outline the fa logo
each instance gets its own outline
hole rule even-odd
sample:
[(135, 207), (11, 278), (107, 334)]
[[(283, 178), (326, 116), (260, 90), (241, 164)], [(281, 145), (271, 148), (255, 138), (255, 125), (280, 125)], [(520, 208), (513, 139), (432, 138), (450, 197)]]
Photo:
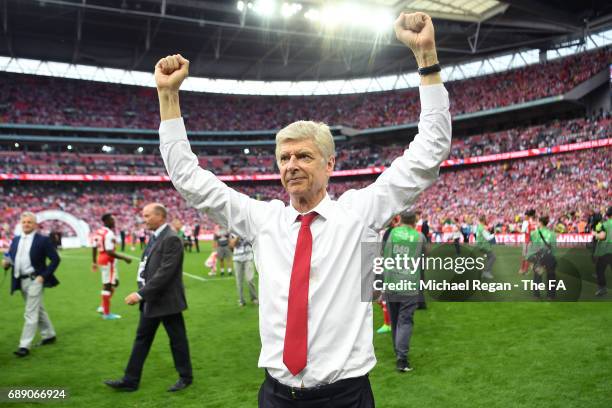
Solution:
[(555, 289), (556, 290), (566, 290), (566, 287), (562, 279), (557, 281), (555, 280), (549, 280), (548, 282), (549, 290)]

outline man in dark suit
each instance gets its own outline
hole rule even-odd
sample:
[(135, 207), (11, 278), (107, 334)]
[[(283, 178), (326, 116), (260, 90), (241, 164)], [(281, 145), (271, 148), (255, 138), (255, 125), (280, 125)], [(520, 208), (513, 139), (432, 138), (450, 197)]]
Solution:
[[(24, 324), (18, 350), (13, 353), (19, 357), (24, 357), (28, 355), (34, 338), (39, 327), (42, 339), (40, 345), (46, 345), (53, 344), (56, 340), (56, 333), (43, 304), (43, 295), (45, 287), (49, 288), (58, 285), (59, 281), (55, 278), (54, 273), (60, 263), (60, 259), (54, 246), (49, 238), (38, 233), (37, 228), (36, 215), (30, 212), (24, 212), (20, 219), (22, 231), (21, 235), (15, 237), (11, 243), (8, 255), (3, 261), (3, 266), (5, 270), (12, 267), (12, 277), (11, 294), (17, 290), (21, 290), (25, 303)], [(46, 264), (48, 258), (50, 263)]]
[(182, 279), (183, 253), (183, 245), (181, 240), (166, 222), (167, 211), (163, 205), (154, 202), (144, 207), (143, 216), (147, 227), (153, 234), (143, 254), (138, 273), (138, 284), (139, 290), (128, 295), (125, 300), (129, 305), (140, 304), (140, 319), (131, 355), (122, 379), (105, 381), (106, 385), (119, 390), (134, 391), (138, 388), (144, 363), (160, 323), (164, 325), (170, 340), (170, 344), (175, 366), (179, 374), (179, 380), (167, 390), (170, 391), (179, 391), (189, 386), (192, 382), (192, 373), (187, 336), (182, 311), (187, 308)]

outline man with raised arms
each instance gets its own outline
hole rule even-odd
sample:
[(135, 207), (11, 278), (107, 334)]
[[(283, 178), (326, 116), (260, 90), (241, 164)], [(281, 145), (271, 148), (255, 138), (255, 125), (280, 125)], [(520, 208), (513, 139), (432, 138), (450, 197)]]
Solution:
[(375, 182), (363, 189), (346, 191), (336, 202), (325, 192), (335, 164), (334, 140), (327, 125), (308, 121), (297, 121), (280, 130), (276, 136), (276, 157), (282, 183), (290, 198), (289, 206), (279, 200), (267, 202), (257, 201), (228, 187), (210, 172), (199, 167), (198, 160), (191, 150), (179, 106), (179, 87), (188, 74), (189, 62), (179, 54), (163, 58), (156, 64), (155, 75), (160, 105), (160, 149), (168, 173), (175, 187), (190, 205), (204, 212), (229, 231), (252, 243), (260, 279), (260, 334), (262, 346), (258, 365), (265, 369), (265, 380), (259, 391), (259, 407), (374, 407), (374, 399), (367, 375), (376, 363), (372, 341), (372, 304), (362, 300), (362, 243), (376, 241), (378, 231), (384, 227), (392, 216), (405, 210), (413, 204), (422, 191), (434, 183), (438, 177), (440, 164), (448, 155), (451, 142), (451, 122), (448, 96), (440, 77), (432, 20), (424, 13), (402, 14), (395, 21), (396, 37), (413, 51), (421, 76), (420, 96), (421, 110), (418, 133), (409, 147)]

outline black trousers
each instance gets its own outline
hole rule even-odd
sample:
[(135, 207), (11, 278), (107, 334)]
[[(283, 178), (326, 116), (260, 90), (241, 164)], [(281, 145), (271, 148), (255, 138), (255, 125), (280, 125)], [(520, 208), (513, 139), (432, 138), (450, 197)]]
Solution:
[(597, 279), (599, 288), (605, 288), (607, 285), (605, 273), (608, 266), (612, 267), (612, 254), (605, 254), (597, 259), (596, 268)]
[[(556, 266), (545, 266), (539, 265), (539, 267), (543, 267), (545, 271), (547, 281), (550, 281), (556, 280)], [(547, 297), (552, 298), (556, 298), (556, 289), (554, 285), (550, 286), (551, 285), (547, 282)], [(534, 275), (533, 282), (538, 284), (543, 282), (542, 274), (534, 271)], [(540, 298), (540, 290), (534, 289), (533, 293), (535, 297)]]
[(188, 380), (192, 380), (192, 369), (190, 359), (189, 349), (184, 320), (182, 313), (153, 318), (148, 318), (141, 312), (135, 340), (129, 361), (125, 371), (124, 381), (135, 385), (139, 384), (144, 364), (154, 339), (157, 329), (161, 323), (164, 327), (168, 335), (170, 341), (170, 345), (176, 370), (181, 378)]
[(295, 388), (284, 385), (273, 378), (266, 371), (266, 378), (259, 390), (258, 403), (258, 408), (283, 408), (287, 407), (304, 408), (375, 408), (374, 399), (368, 376), (364, 376), (337, 381), (331, 384), (312, 388)]

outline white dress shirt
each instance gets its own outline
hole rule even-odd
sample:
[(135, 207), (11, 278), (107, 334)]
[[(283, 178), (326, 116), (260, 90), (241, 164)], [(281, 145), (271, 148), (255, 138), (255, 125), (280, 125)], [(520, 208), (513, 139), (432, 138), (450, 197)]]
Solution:
[(158, 238), (161, 233), (165, 228), (165, 227), (169, 225), (166, 223), (164, 223), (153, 232), (153, 236), (154, 234), (155, 238)]
[(296, 219), (298, 211), (279, 200), (268, 202), (257, 201), (228, 187), (210, 172), (199, 167), (198, 159), (191, 151), (182, 117), (160, 123), (160, 149), (168, 173), (175, 187), (190, 205), (207, 214), (214, 220), (253, 244), (259, 279), (260, 301), (259, 311), (261, 350), (258, 365), (267, 369), (274, 378), (286, 385), (310, 387), (364, 375), (372, 369), (376, 362), (372, 342), (373, 328), (371, 303), (361, 301), (361, 270), (371, 270), (371, 259), (361, 255), (361, 242), (376, 242), (378, 232), (392, 216), (410, 207), (421, 192), (437, 179), (441, 162), (448, 156), (451, 140), (451, 123), (447, 90), (441, 85), (420, 86), (421, 112), (418, 134), (410, 146), (374, 183), (363, 189), (346, 191), (336, 202), (327, 196), (312, 210), (320, 214), (311, 225), (313, 240), (309, 289), (307, 366), (298, 376), (293, 376), (282, 362), (291, 271), (300, 224)]
[(14, 264), (14, 274), (15, 278), (19, 278), (19, 277), (24, 275), (28, 275), (34, 272), (34, 269), (31, 263), (30, 254), (32, 244), (35, 231), (30, 232), (32, 233), (26, 234), (22, 234), (19, 241), (18, 246), (15, 257)]
[[(137, 281), (139, 288), (145, 285), (146, 284), (144, 276), (144, 271), (147, 261), (147, 257), (139, 263), (139, 265), (137, 273)], [(167, 223), (164, 223), (153, 232), (154, 237), (157, 239), (161, 233), (168, 225)], [(142, 300), (142, 298), (140, 294), (136, 293), (138, 297)]]

